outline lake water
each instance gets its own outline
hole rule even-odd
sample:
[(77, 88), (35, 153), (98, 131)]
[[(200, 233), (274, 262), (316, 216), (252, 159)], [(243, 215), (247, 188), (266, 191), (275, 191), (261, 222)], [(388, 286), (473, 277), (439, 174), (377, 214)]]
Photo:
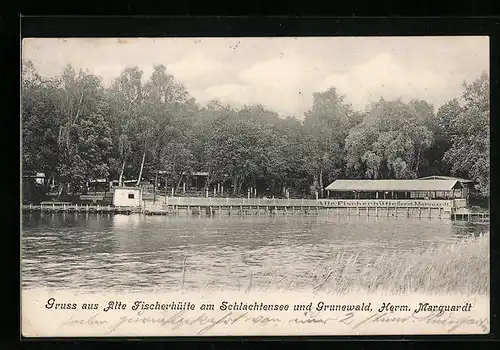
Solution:
[(172, 290), (181, 287), (195, 289), (215, 286), (231, 288), (251, 283), (258, 284), (273, 279), (288, 278), (295, 281), (298, 289), (305, 277), (317, 264), (334, 259), (341, 252), (358, 255), (361, 259), (381, 254), (385, 251), (426, 248), (433, 244), (447, 244), (468, 236), (488, 231), (487, 225), (454, 224), (451, 220), (331, 216), (327, 217), (303, 216), (189, 217), (177, 217), (129, 215), (64, 214), (23, 214), (22, 233), (22, 288), (49, 288), (81, 290), (146, 291)]

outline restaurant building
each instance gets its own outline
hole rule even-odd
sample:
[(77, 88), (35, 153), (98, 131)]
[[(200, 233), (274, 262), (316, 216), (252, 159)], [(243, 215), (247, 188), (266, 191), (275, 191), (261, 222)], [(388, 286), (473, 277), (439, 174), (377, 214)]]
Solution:
[(443, 179), (421, 178), (422, 179), (397, 180), (389, 179), (375, 180), (352, 180), (342, 179), (336, 180), (326, 187), (327, 194), (328, 198), (337, 199), (425, 199), (429, 200), (434, 199), (466, 199), (469, 190), (462, 182), (455, 178)]

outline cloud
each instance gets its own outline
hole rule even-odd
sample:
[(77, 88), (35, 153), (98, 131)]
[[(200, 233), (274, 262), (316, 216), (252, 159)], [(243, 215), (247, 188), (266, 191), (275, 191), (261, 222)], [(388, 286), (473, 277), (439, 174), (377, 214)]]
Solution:
[(318, 74), (316, 67), (302, 57), (293, 54), (287, 55), (282, 54), (277, 58), (258, 62), (240, 71), (237, 75), (240, 82), (247, 87), (246, 89), (249, 95), (253, 97), (255, 103), (260, 103), (287, 115), (302, 115), (297, 111), (305, 110), (312, 100), (311, 82), (315, 80)]
[(228, 67), (219, 62), (213, 60), (209, 57), (203, 55), (197, 54), (198, 55), (188, 56), (180, 60), (167, 65), (167, 70), (173, 74), (178, 80), (188, 83), (197, 83), (202, 85), (208, 82), (219, 84), (222, 79), (219, 79), (226, 75), (227, 69)]
[[(178, 72), (185, 70), (187, 74), (178, 78), (185, 80), (194, 77), (199, 80), (198, 84), (186, 84), (192, 95), (200, 102), (205, 103), (214, 99), (239, 107), (245, 104), (262, 104), (283, 114), (302, 116), (301, 110), (305, 110), (312, 101), (312, 91), (310, 87), (316, 73), (316, 69), (296, 55), (280, 55), (279, 58), (257, 62), (240, 69), (230, 65), (226, 66), (218, 63), (198, 59), (175, 67)], [(193, 61), (197, 61), (200, 65), (196, 70), (190, 70), (193, 65)], [(203, 89), (203, 84), (211, 84)]]
[(239, 73), (238, 76), (241, 80), (251, 84), (253, 84), (272, 89), (288, 89), (292, 87), (300, 86), (304, 80), (310, 80), (314, 75), (314, 68), (302, 59), (302, 58), (295, 55), (284, 55), (284, 56), (266, 61), (257, 63)]
[(103, 77), (103, 82), (107, 85), (127, 67), (137, 66), (144, 71), (143, 81), (149, 79), (154, 65), (163, 64), (187, 89), (191, 95), (201, 102), (217, 99), (236, 105), (259, 103), (286, 115), (302, 116), (312, 105), (312, 93), (335, 86), (357, 108), (363, 108), (370, 102), (382, 97), (389, 99), (401, 97), (402, 99), (419, 98), (433, 103), (436, 107), (461, 94), (463, 79), (470, 81), (489, 67), (488, 38), (466, 37), (407, 38), (393, 37), (325, 38), (197, 38), (127, 39), (124, 45), (116, 39), (50, 39), (40, 38), (23, 41), (23, 58), (33, 60), (40, 73), (47, 76), (59, 75), (66, 64), (70, 64), (76, 69), (84, 69)]
[(431, 69), (422, 70), (415, 67), (411, 68), (403, 65), (390, 54), (384, 53), (376, 56), (366, 62), (355, 66), (345, 72), (330, 74), (322, 81), (318, 87), (323, 90), (333, 86), (339, 89), (354, 106), (358, 108), (363, 108), (370, 102), (375, 101), (383, 97), (386, 99), (395, 99), (399, 98), (406, 100), (417, 98), (429, 100), (435, 103), (442, 100), (442, 94), (447, 88), (448, 80), (440, 74), (435, 72)]
[(205, 103), (211, 100), (219, 100), (222, 102), (234, 105), (240, 107), (245, 104), (253, 103), (253, 93), (250, 89), (252, 88), (245, 85), (237, 84), (226, 84), (222, 85), (218, 85), (212, 86), (199, 93), (199, 101)]

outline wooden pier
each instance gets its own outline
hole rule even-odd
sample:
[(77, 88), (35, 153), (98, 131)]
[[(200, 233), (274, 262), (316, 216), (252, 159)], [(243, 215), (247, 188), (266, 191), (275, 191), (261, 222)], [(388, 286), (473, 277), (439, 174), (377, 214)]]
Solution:
[(452, 213), (452, 220), (460, 221), (475, 222), (489, 222), (490, 220), (490, 216), (489, 212), (477, 212), (473, 211), (468, 208), (459, 208)]
[(126, 214), (141, 213), (141, 208), (133, 207), (116, 207), (109, 205), (83, 205), (73, 204), (65, 202), (52, 202), (50, 203), (46, 202), (39, 205), (34, 205), (30, 204), (22, 206), (22, 210), (26, 212), (47, 212), (56, 213), (60, 212), (69, 213), (109, 213)]
[(145, 201), (142, 207), (117, 207), (110, 205), (79, 205), (63, 202), (45, 202), (38, 205), (23, 205), (22, 210), (33, 212), (39, 211), (55, 213), (60, 212), (126, 214), (140, 213), (146, 215), (194, 215), (199, 216), (238, 215), (327, 215), (390, 217), (434, 218), (455, 220), (484, 221), (489, 221), (489, 213), (474, 213), (463, 207), (464, 203), (451, 200), (373, 200), (287, 199), (247, 198), (182, 197), (161, 197), (155, 201)]

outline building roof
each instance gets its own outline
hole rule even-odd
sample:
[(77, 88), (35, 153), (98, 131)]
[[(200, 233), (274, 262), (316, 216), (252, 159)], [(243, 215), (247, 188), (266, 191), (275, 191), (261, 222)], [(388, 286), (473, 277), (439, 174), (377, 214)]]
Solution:
[(125, 186), (116, 186), (112, 188), (115, 190), (131, 190), (140, 191), (143, 189), (139, 187)]
[(31, 172), (23, 172), (23, 173), (22, 177), (27, 178), (43, 178), (45, 177), (45, 173), (41, 172), (29, 171)]
[(89, 180), (89, 182), (106, 183), (107, 181), (107, 179), (93, 179)]
[[(209, 172), (201, 171), (196, 171), (194, 172), (189, 172), (190, 175), (193, 176), (209, 176)], [(173, 172), (169, 171), (159, 171), (159, 174), (170, 174)], [(184, 172), (183, 170), (182, 175), (187, 175), (189, 173), (185, 171)]]
[(339, 179), (341, 180), (336, 180), (326, 187), (326, 190), (333, 191), (358, 191), (360, 192), (364, 191), (368, 192), (375, 191), (445, 191), (463, 188), (459, 181), (455, 180), (431, 180), (423, 181), (419, 179), (403, 180), (347, 180)]
[(474, 183), (474, 181), (468, 179), (456, 177), (443, 176), (439, 176), (433, 175), (434, 176), (429, 176), (418, 178), (418, 180), (453, 180), (458, 181), (464, 183)]

